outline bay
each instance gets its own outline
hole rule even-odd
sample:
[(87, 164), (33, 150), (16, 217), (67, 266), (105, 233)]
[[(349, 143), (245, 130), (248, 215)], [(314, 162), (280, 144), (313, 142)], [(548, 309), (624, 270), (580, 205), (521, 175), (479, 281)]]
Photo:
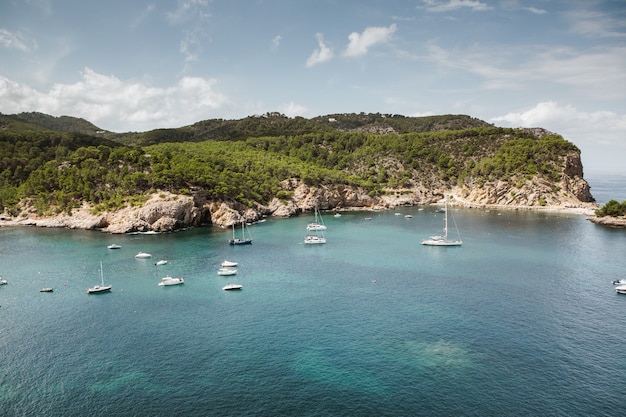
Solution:
[[(554, 416), (620, 415), (623, 406), (619, 395), (626, 381), (626, 364), (617, 360), (626, 340), (618, 324), (626, 306), (626, 297), (615, 293), (611, 280), (624, 277), (625, 231), (602, 228), (577, 215), (526, 211), (450, 209), (463, 239), (463, 247), (425, 247), (420, 239), (439, 232), (443, 219), (434, 207), (406, 207), (395, 212), (325, 214), (327, 245), (302, 245), (310, 215), (251, 225), (253, 245), (229, 247), (230, 230), (200, 228), (159, 235), (110, 235), (92, 231), (0, 227), (0, 272), (10, 283), (0, 288), (1, 337), (0, 410), (12, 416), (170, 416), (175, 415), (254, 416), (369, 416), (373, 415)], [(103, 261), (105, 282), (114, 286), (111, 294), (87, 295), (86, 288), (99, 283), (99, 261)], [(220, 261), (239, 261), (237, 276), (217, 276)], [(185, 285), (158, 288), (158, 280), (167, 274), (185, 277)], [(230, 292), (220, 289), (229, 282), (243, 284), (243, 291)], [(153, 258), (139, 261), (133, 257), (139, 251), (151, 253)], [(39, 293), (41, 287), (54, 287), (54, 293)], [(106, 249), (111, 242), (123, 246), (118, 250)], [(154, 266), (158, 259), (168, 259), (168, 265)]]

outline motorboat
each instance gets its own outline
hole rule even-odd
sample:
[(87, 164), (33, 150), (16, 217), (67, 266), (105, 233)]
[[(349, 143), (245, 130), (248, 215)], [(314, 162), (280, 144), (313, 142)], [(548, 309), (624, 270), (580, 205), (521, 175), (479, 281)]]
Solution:
[(612, 281), (612, 284), (615, 285), (626, 285), (626, 279), (618, 279), (620, 280), (616, 280)]
[(167, 277), (162, 278), (158, 284), (158, 286), (168, 286), (175, 285), (184, 284), (184, 278), (182, 277), (177, 277), (175, 278), (168, 275)]
[(238, 284), (229, 284), (225, 286), (222, 289), (226, 291), (231, 290), (240, 290), (242, 289), (242, 285)]
[(626, 285), (620, 285), (615, 287), (615, 291), (620, 294), (626, 294)]
[(218, 275), (223, 276), (227, 276), (236, 275), (237, 273), (237, 269), (233, 268), (225, 267), (221, 268), (217, 271), (217, 273)]
[(121, 247), (121, 245), (115, 244), (111, 244), (106, 247), (109, 249), (120, 249)]
[(167, 264), (169, 262), (166, 260), (160, 260), (154, 264), (157, 266), (159, 266)]
[(5, 279), (0, 278), (0, 285), (4, 285), (8, 284), (8, 281)]
[(140, 259), (144, 259), (151, 258), (152, 256), (151, 254), (143, 252), (140, 252), (135, 255), (135, 258)]
[(43, 288), (42, 289), (41, 287), (40, 292), (53, 292), (53, 288), (47, 287)]
[(327, 242), (326, 241), (325, 237), (317, 235), (307, 235), (304, 240), (304, 244), (324, 244)]
[(112, 287), (111, 285), (104, 285), (103, 270), (102, 263), (101, 261), (100, 266), (101, 285), (96, 285), (93, 287), (87, 289), (87, 293), (92, 294), (102, 293), (111, 291)]
[(238, 264), (239, 263), (231, 261), (225, 260), (221, 263), (221, 267), (236, 267)]

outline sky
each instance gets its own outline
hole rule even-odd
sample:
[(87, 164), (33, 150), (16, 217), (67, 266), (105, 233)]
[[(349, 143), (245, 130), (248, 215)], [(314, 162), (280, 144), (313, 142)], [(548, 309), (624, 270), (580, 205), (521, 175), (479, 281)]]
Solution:
[(9, 114), (37, 111), (55, 116), (68, 115), (85, 119), (106, 130), (123, 132), (185, 126), (205, 119), (235, 119), (272, 112), (308, 118), (337, 113), (376, 113), (415, 116), (465, 114), (504, 127), (541, 127), (563, 136), (581, 149), (585, 172), (626, 172), (626, 0), (131, 0), (3, 0), (0, 4), (0, 113)]

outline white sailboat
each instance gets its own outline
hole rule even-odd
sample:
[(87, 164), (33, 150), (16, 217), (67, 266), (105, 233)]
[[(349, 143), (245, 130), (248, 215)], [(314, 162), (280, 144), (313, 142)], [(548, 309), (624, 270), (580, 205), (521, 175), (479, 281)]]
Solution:
[(112, 289), (112, 285), (104, 285), (103, 271), (102, 262), (100, 262), (101, 285), (95, 285), (94, 287), (88, 288), (87, 293), (91, 294), (95, 293), (99, 293), (108, 292)]
[(229, 239), (229, 244), (232, 245), (241, 245), (250, 244), (252, 243), (252, 239), (248, 230), (248, 237), (246, 237), (246, 230), (245, 223), (242, 219), (241, 225), (242, 223), (242, 236), (239, 238), (235, 236), (235, 226), (233, 223), (233, 235), (232, 239)]
[[(444, 226), (442, 235), (432, 236), (427, 239), (423, 239), (421, 243), (422, 245), (435, 246), (458, 246), (462, 245), (462, 241), (460, 238), (456, 239), (448, 239), (448, 216), (447, 201), (448, 200), (444, 199)], [(455, 224), (455, 228), (458, 235), (458, 230)]]
[(307, 225), (306, 229), (309, 231), (322, 231), (327, 229), (326, 225), (323, 222), (323, 220), (317, 206), (315, 208), (315, 221), (308, 224)]

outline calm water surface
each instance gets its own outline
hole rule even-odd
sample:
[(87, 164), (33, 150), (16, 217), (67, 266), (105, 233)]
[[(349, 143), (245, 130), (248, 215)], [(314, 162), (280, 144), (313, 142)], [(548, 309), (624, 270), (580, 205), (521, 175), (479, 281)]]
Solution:
[[(252, 246), (229, 247), (229, 230), (202, 228), (161, 235), (108, 235), (99, 232), (0, 227), (0, 272), (10, 283), (0, 288), (0, 350), (0, 414), (15, 416), (296, 416), (539, 416), (615, 416), (623, 414), (622, 392), (626, 392), (626, 365), (619, 355), (626, 345), (626, 332), (619, 326), (626, 310), (626, 297), (615, 293), (611, 280), (626, 277), (626, 232), (593, 225), (582, 216), (529, 212), (451, 209), (464, 241), (462, 248), (422, 247), (419, 240), (440, 231), (443, 216), (430, 207), (393, 212), (347, 213), (338, 218), (325, 214), (327, 245), (303, 246), (307, 216), (252, 225)], [(111, 294), (87, 295), (86, 288), (99, 282), (99, 261), (103, 261), (105, 282), (114, 286)], [(236, 277), (220, 277), (215, 273), (224, 258), (241, 263)], [(186, 277), (184, 286), (157, 287), (159, 279), (168, 274)], [(244, 285), (240, 293), (220, 290), (229, 281)], [(133, 257), (139, 250), (154, 254), (152, 259), (138, 260)], [(110, 243), (122, 244), (121, 250), (107, 250)], [(41, 287), (54, 287), (54, 293), (39, 293)], [(159, 259), (170, 260), (166, 266), (153, 265)]]

